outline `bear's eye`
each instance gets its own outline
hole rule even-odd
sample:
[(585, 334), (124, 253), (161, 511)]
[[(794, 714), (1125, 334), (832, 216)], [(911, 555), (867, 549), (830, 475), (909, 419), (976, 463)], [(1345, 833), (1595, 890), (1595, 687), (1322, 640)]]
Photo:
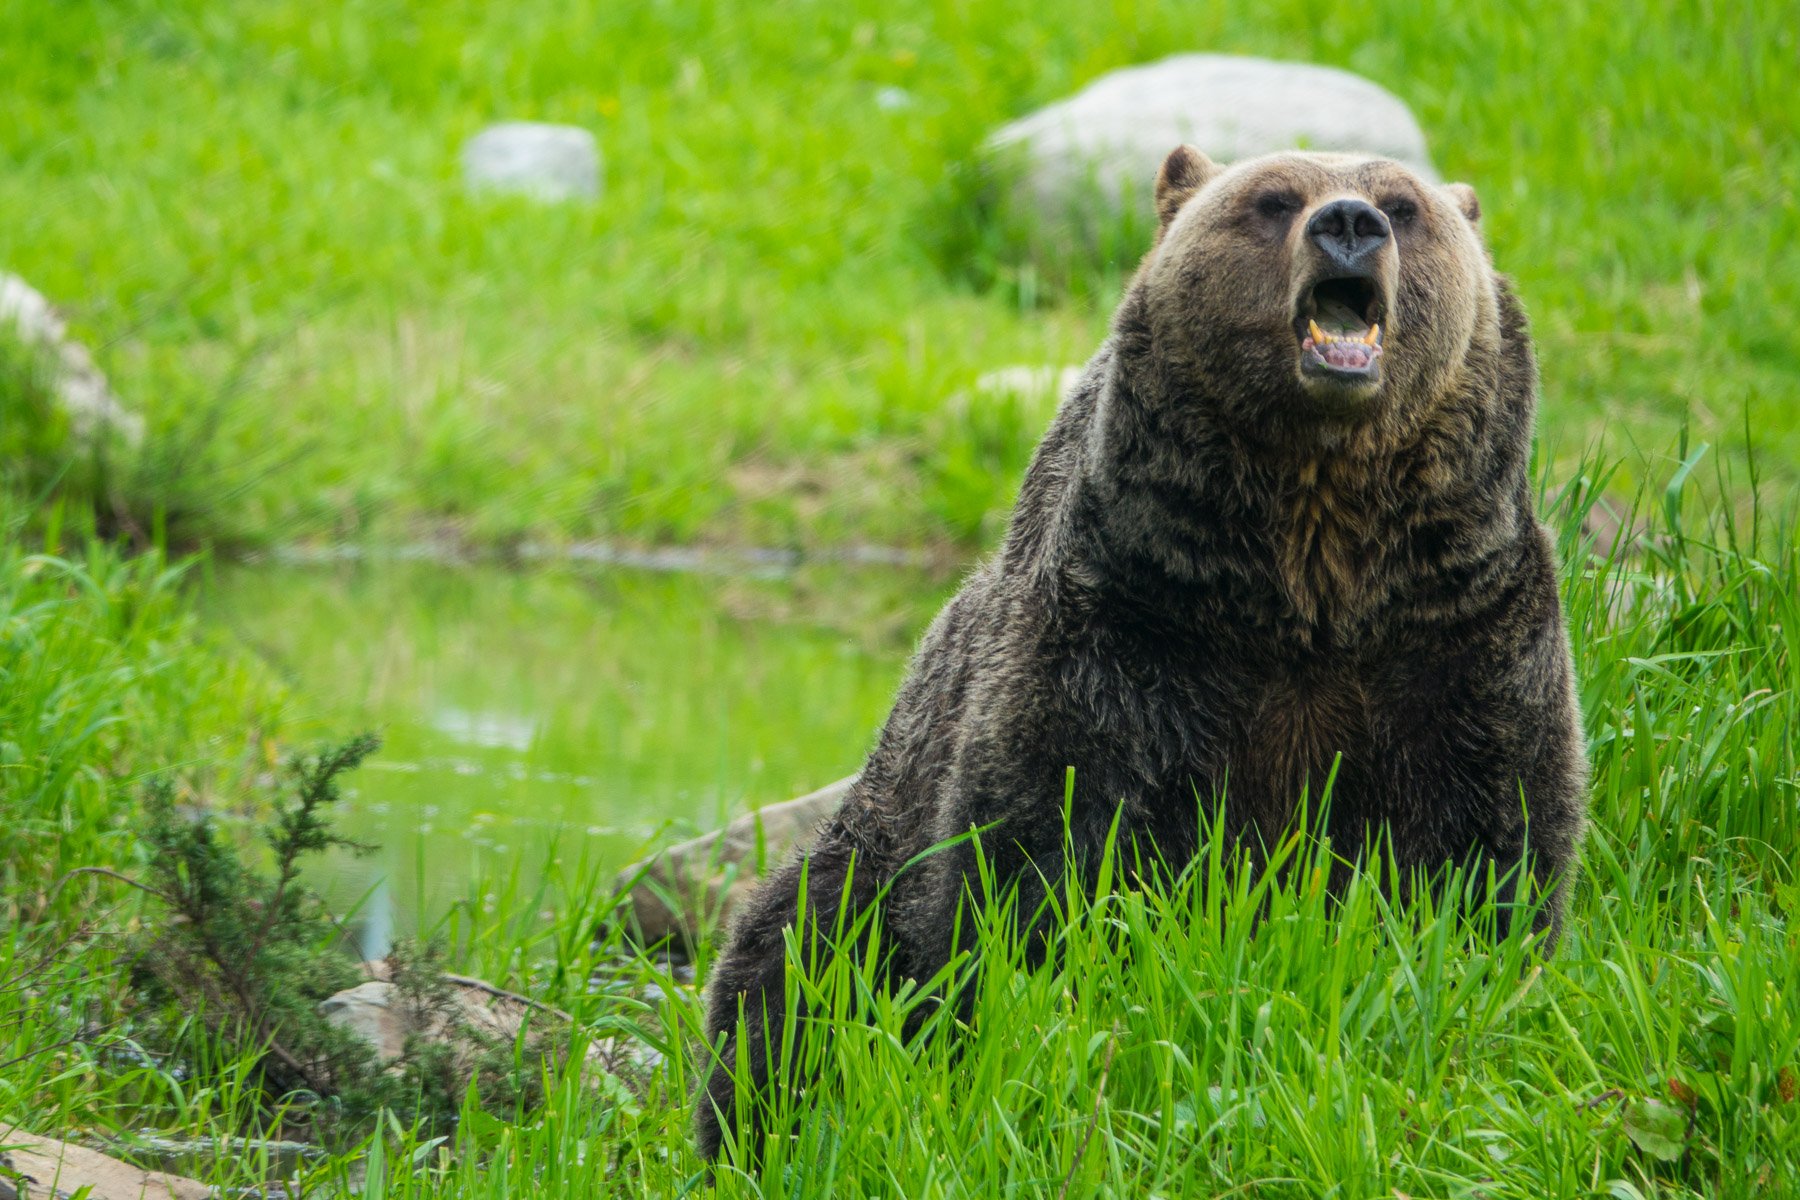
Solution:
[(1396, 225), (1404, 225), (1412, 223), (1418, 217), (1418, 206), (1413, 200), (1403, 197), (1395, 197), (1383, 202), (1380, 207), (1389, 218), (1390, 222)]
[(1255, 201), (1255, 208), (1259, 215), (1271, 219), (1285, 218), (1299, 211), (1301, 206), (1297, 196), (1286, 192), (1270, 192), (1259, 195)]

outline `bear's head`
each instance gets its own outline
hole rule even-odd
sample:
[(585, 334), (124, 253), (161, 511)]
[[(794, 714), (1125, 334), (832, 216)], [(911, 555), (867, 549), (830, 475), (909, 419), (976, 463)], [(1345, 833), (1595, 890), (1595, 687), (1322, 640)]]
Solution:
[(1434, 186), (1393, 160), (1298, 152), (1270, 155), (1221, 168), (1193, 147), (1181, 146), (1168, 156), (1156, 180), (1157, 241), (1134, 282), (1134, 301), (1161, 390), (1174, 403), (1200, 407), (1192, 416), (1259, 441), (1286, 444), (1336, 440), (1355, 428), (1396, 433), (1418, 425), (1455, 383), (1475, 343), (1493, 343), (1499, 330), (1497, 281), (1476, 226), (1479, 212), (1473, 192), (1464, 185)]

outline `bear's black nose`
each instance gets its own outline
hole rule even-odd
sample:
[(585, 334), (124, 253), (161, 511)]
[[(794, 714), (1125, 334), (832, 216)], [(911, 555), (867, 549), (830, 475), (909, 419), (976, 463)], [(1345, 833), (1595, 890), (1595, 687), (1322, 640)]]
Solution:
[(1332, 263), (1347, 270), (1367, 270), (1391, 233), (1388, 218), (1372, 205), (1360, 199), (1345, 198), (1328, 203), (1313, 214), (1306, 226), (1306, 233), (1321, 248)]

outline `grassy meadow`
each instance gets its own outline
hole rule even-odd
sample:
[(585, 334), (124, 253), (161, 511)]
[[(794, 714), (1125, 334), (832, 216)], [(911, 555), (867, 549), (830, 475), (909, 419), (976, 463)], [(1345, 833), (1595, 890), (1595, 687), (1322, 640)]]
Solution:
[[(149, 429), (143, 446), (102, 463), (76, 457), (33, 380), (0, 355), (0, 1125), (81, 1140), (233, 1190), (285, 1179), (291, 1195), (394, 1197), (658, 1196), (1660, 1198), (1800, 1196), (1800, 127), (1794, 104), (1800, 8), (1784, 4), (1460, 4), (1391, 0), (1336, 13), (1286, 0), (1233, 7), (1134, 0), (562, 3), (76, 0), (0, 6), (0, 263), (54, 297)], [(429, 927), (455, 969), (569, 1012), (582, 1040), (626, 1038), (660, 1057), (623, 1088), (547, 1067), (532, 1106), (469, 1094), (453, 1122), (335, 1121), (331, 1097), (269, 1089), (265, 1049), (144, 996), (134, 956), (167, 913), (130, 883), (155, 868), (144, 834), (148, 784), (170, 780), (179, 812), (210, 813), (254, 864), (282, 762), (335, 724), (192, 594), (208, 553), (298, 542), (447, 540), (482, 549), (600, 537), (636, 544), (907, 545), (963, 557), (992, 542), (1048, 409), (1024, 401), (952, 402), (990, 368), (1083, 360), (1100, 340), (1126, 261), (1049, 273), (982, 217), (976, 150), (990, 129), (1117, 66), (1196, 48), (1306, 59), (1364, 72), (1414, 106), (1443, 174), (1478, 186), (1488, 238), (1533, 315), (1545, 381), (1539, 458), (1546, 481), (1585, 480), (1634, 510), (1644, 536), (1617, 557), (1589, 555), (1577, 487), (1554, 507), (1594, 771), (1592, 828), (1563, 944), (1551, 960), (1484, 932), (1485, 903), (1396, 905), (1375, 866), (1334, 906), (1315, 884), (1326, 848), (1296, 838), (1290, 872), (1253, 879), (1216, 858), (1150, 888), (1114, 870), (1065, 895), (1055, 965), (1027, 971), (998, 914), (975, 918), (984, 966), (970, 1030), (908, 1046), (901, 1034), (922, 993), (884, 994), (845, 966), (799, 981), (825, 1016), (802, 1027), (800, 1056), (819, 1079), (758, 1171), (705, 1174), (688, 1141), (687, 1095), (707, 1066), (692, 984), (620, 938), (603, 863), (573, 853), (543, 868), (493, 853)], [(596, 133), (606, 162), (603, 197), (564, 207), (464, 195), (456, 155), (466, 135), (506, 117), (574, 122)], [(816, 635), (789, 638), (765, 669), (692, 652), (624, 623), (639, 659), (692, 659), (747, 695), (795, 684), (868, 696), (875, 684)], [(559, 726), (571, 744), (610, 730), (678, 756), (683, 719), (609, 694)], [(612, 600), (526, 580), (495, 609), (539, 639)], [(304, 656), (370, 692), (403, 678), (349, 634)], [(450, 617), (420, 640), (455, 644), (445, 679), (479, 677), (488, 648)], [(580, 691), (569, 663), (509, 684), (530, 706)], [(275, 579), (261, 607), (357, 630), (329, 601), (283, 595)], [(816, 597), (851, 638), (905, 609)], [(322, 1126), (336, 1131), (296, 1165), (256, 1141)], [(790, 730), (796, 744), (851, 729), (848, 711)], [(391, 608), (392, 575), (341, 602)], [(799, 748), (767, 769), (795, 780), (814, 760)], [(642, 608), (675, 607), (658, 585), (636, 585)]]
[[(1477, 185), (1497, 262), (1515, 276), (1542, 343), (1546, 455), (1565, 466), (1595, 443), (1625, 462), (1624, 484), (1659, 479), (1680, 424), (1741, 459), (1753, 434), (1768, 476), (1793, 484), (1800, 448), (1800, 118), (1789, 101), (1800, 43), (1794, 3), (1656, 3), (1628, 16), (1608, 4), (1376, 2), (1336, 20), (1297, 0), (1248, 5), (1069, 0), (812, 4), (465, 2), (86, 0), (0, 9), (0, 69), (8, 83), (0, 136), (0, 263), (63, 302), (159, 445), (201, 446), (137, 503), (166, 511), (179, 540), (402, 539), (443, 532), (481, 544), (600, 536), (635, 541), (971, 543), (994, 535), (1046, 410), (945, 403), (984, 371), (1009, 364), (1083, 362), (1101, 339), (1124, 262), (1093, 263), (1060, 288), (1033, 286), (1033, 265), (982, 225), (971, 201), (977, 147), (990, 130), (1116, 66), (1200, 48), (1342, 65), (1381, 81), (1415, 108), (1443, 175)], [(595, 133), (606, 163), (599, 202), (556, 207), (463, 194), (459, 144), (489, 121), (511, 118), (573, 122)]]

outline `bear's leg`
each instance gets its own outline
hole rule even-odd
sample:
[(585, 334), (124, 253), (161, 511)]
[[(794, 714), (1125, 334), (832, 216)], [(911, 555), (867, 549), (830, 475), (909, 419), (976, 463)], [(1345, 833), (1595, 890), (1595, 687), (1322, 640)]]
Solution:
[[(1047, 787), (1021, 787), (1015, 794), (1022, 798), (1009, 806), (992, 792), (968, 802), (968, 810), (990, 817), (969, 824), (984, 827), (978, 835), (941, 848), (895, 883), (904, 918), (905, 972), (921, 982), (932, 977), (960, 953), (977, 951), (979, 938), (975, 928), (990, 900), (1010, 906), (1011, 935), (1027, 968), (1036, 970), (1052, 960), (1059, 943), (1059, 901), (1073, 871), (1084, 888), (1092, 889), (1114, 828), (1120, 802), (1107, 798), (1130, 794), (1116, 773), (1096, 767), (1086, 773), (1089, 791), (1079, 786), (1066, 822), (1057, 794)], [(951, 1000), (961, 1020), (971, 1018), (980, 972), (979, 963), (971, 962)], [(1118, 846), (1131, 847), (1141, 831), (1131, 821), (1117, 821)], [(1062, 776), (1067, 769), (1056, 765), (1053, 772), (1042, 769), (1019, 772), (1027, 779)]]
[(1545, 935), (1539, 951), (1546, 955), (1553, 952), (1560, 939), (1574, 849), (1567, 843), (1525, 845), (1521, 840), (1508, 839), (1508, 845), (1482, 848), (1470, 858), (1468, 879), (1474, 890), (1470, 898), (1477, 903), (1486, 897), (1491, 879), (1496, 939), (1508, 937), (1514, 918), (1530, 912), (1532, 933)]
[[(753, 1159), (766, 1132), (759, 1109), (769, 1098), (771, 1083), (792, 1070), (782, 1038), (786, 1009), (786, 929), (799, 929), (805, 969), (816, 972), (831, 951), (828, 936), (842, 911), (844, 930), (874, 903), (879, 885), (872, 870), (858, 864), (850, 843), (835, 830), (828, 829), (812, 852), (775, 872), (758, 888), (735, 921), (729, 942), (710, 972), (707, 1024), (708, 1044), (717, 1054), (696, 1102), (696, 1142), (703, 1157), (711, 1161), (721, 1150), (727, 1130), (735, 1125), (742, 1130), (741, 1153)], [(740, 1050), (746, 1088), (756, 1108), (740, 1117), (737, 1111)]]

